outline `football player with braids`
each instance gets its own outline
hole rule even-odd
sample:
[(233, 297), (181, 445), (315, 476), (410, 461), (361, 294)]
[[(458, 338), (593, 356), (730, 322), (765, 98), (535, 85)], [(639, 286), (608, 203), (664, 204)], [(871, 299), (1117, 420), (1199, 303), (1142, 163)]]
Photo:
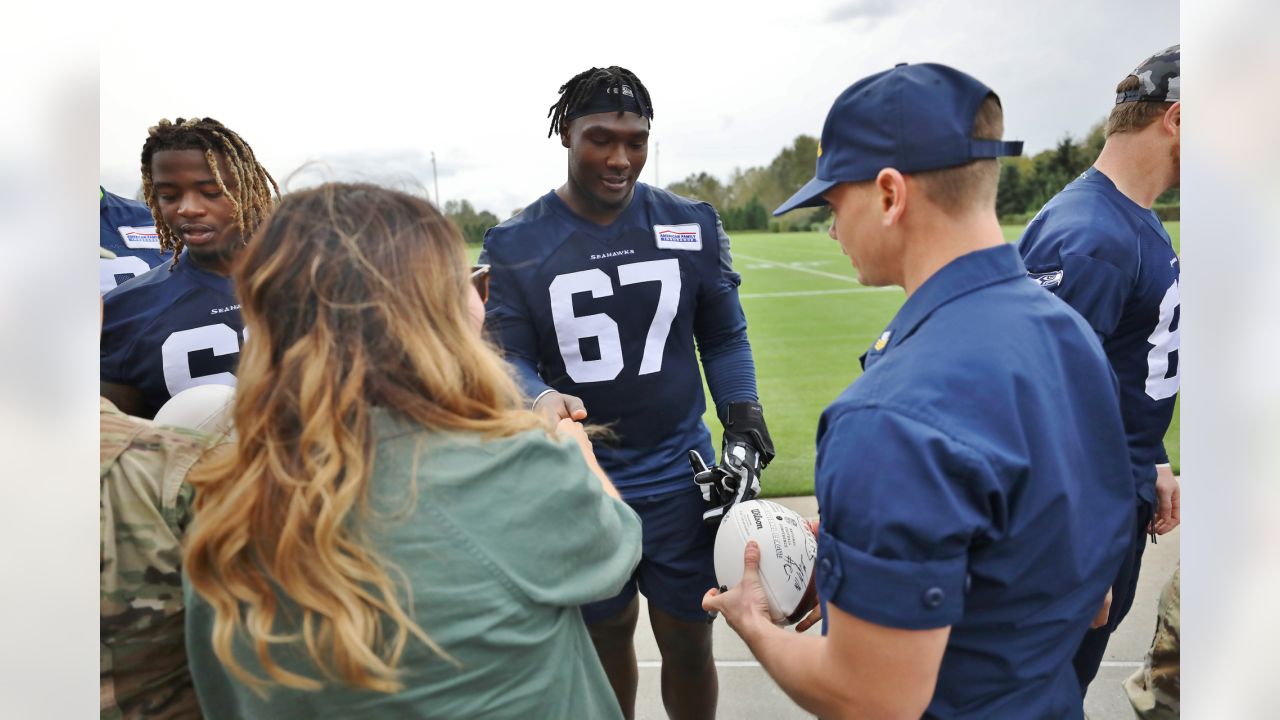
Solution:
[(280, 193), (272, 176), (258, 161), (251, 147), (237, 134), (213, 118), (179, 118), (175, 121), (163, 120), (150, 129), (140, 157), (144, 197), (152, 215), (161, 251), (173, 253), (172, 262), (164, 263), (116, 288), (104, 297), (104, 323), (100, 354), (101, 394), (126, 413), (149, 418), (173, 395), (195, 385), (214, 383), (233, 385), (243, 326), (229, 276), (233, 259), (277, 202)]
[[(633, 638), (638, 615), (638, 591), (647, 597), (651, 624), (662, 656), (662, 693), (667, 712), (674, 718), (714, 717), (718, 691), (707, 613), (699, 606), (703, 591), (714, 583), (713, 550), (716, 526), (725, 507), (759, 492), (759, 472), (775, 455), (758, 398), (754, 366), (727, 237), (714, 207), (637, 181), (646, 161), (653, 106), (648, 89), (631, 71), (615, 66), (585, 70), (562, 85), (550, 112), (549, 136), (557, 135), (568, 152), (568, 181), (486, 235), (481, 262), (492, 266), (486, 325), (515, 369), (532, 408), (552, 420), (567, 418), (609, 426), (614, 438), (597, 446), (597, 455), (624, 498), (643, 520), (643, 556), (636, 573), (616, 597), (583, 607), (583, 616), (625, 716), (633, 717), (638, 678)], [(712, 458), (711, 435), (702, 418), (705, 407), (700, 363), (725, 432), (721, 467), (700, 475), (702, 491), (690, 481), (688, 451)]]

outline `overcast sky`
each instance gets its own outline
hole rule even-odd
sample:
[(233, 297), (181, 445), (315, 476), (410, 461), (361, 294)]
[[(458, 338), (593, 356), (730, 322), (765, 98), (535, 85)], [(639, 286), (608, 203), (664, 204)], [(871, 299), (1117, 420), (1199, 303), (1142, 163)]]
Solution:
[(132, 197), (140, 185), (138, 157), (148, 127), (162, 117), (208, 115), (242, 134), (277, 180), (295, 188), (327, 178), (357, 178), (432, 189), (431, 152), (436, 154), (440, 200), (465, 199), (504, 218), (564, 181), (565, 155), (557, 140), (547, 138), (547, 112), (563, 82), (587, 67), (617, 64), (633, 70), (651, 91), (656, 114), (644, 181), (666, 184), (703, 170), (725, 179), (734, 168), (766, 164), (799, 133), (819, 135), (825, 114), (840, 91), (861, 77), (902, 62), (945, 62), (976, 76), (1000, 93), (1006, 112), (1006, 138), (1025, 140), (1028, 155), (1050, 147), (1067, 132), (1079, 138), (1111, 108), (1114, 85), (1145, 56), (1180, 41), (1176, 1), (880, 0), (594, 3), (391, 3), (349, 0), (290, 11), (264, 3), (167, 3), (150, 9), (114, 6), (101, 46), (101, 181), (109, 189)]

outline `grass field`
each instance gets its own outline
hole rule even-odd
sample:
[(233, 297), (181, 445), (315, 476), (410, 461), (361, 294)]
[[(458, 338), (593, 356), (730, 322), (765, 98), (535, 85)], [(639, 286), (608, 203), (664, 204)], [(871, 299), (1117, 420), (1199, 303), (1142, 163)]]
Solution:
[[(735, 267), (743, 276), (741, 299), (747, 316), (760, 393), (778, 456), (763, 475), (765, 496), (812, 494), (816, 427), (821, 410), (861, 373), (858, 359), (888, 324), (906, 297), (900, 289), (866, 288), (857, 283), (855, 273), (837, 245), (823, 233), (736, 233), (731, 236)], [(1177, 412), (1165, 441), (1174, 467), (1178, 472), (1178, 417)], [(706, 422), (712, 429), (718, 451), (720, 427), (708, 395)], [(1022, 227), (1005, 226), (1006, 240), (1017, 240)], [(1179, 223), (1166, 224), (1177, 248), (1179, 240)]]

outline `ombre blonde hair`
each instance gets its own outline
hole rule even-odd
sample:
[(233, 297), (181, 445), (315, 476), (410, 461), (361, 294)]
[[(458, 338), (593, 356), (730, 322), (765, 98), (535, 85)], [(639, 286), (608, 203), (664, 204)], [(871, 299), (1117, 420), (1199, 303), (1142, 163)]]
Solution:
[[(449, 657), (413, 619), (409, 590), (398, 570), (377, 556), (360, 529), (376, 452), (370, 409), (377, 405), (431, 429), (506, 436), (544, 425), (528, 411), (505, 363), (472, 326), (468, 317), (469, 281), (463, 241), (455, 228), (428, 202), (407, 194), (366, 184), (329, 184), (289, 194), (237, 259), (233, 276), (247, 331), (233, 413), (238, 439), (234, 449), (199, 466), (190, 478), (197, 491), (194, 525), (183, 560), (191, 584), (216, 612), (212, 640), (217, 658), (238, 678), (261, 694), (273, 682), (300, 689), (319, 689), (322, 681), (285, 669), (272, 658), (273, 647), (300, 644), (323, 675), (347, 685), (385, 693), (402, 689), (397, 667), (411, 635), (445, 658)], [(254, 676), (234, 658), (236, 638), (247, 637), (268, 680)], [(296, 632), (283, 633), (275, 626), (284, 596), (300, 610)]]

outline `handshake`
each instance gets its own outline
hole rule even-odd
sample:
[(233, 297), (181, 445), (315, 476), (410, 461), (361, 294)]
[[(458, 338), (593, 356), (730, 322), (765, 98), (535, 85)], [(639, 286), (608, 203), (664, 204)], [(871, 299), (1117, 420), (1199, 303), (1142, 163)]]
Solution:
[(688, 457), (694, 473), (694, 481), (702, 492), (703, 499), (711, 506), (703, 513), (703, 522), (717, 526), (728, 510), (738, 503), (756, 498), (761, 490), (760, 473), (776, 455), (764, 420), (761, 406), (753, 401), (728, 403), (724, 425), (723, 441), (720, 464), (708, 466), (697, 450), (689, 450)]

